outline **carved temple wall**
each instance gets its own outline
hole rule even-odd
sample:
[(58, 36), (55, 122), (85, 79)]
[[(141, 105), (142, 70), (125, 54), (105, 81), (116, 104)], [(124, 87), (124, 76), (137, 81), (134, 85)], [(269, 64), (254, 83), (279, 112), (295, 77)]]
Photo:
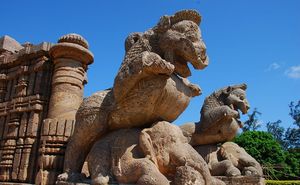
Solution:
[[(82, 100), (83, 92), (83, 86), (86, 82), (85, 77), (88, 63), (81, 58), (72, 55), (70, 48), (75, 47), (82, 47), (79, 45), (70, 47), (68, 44), (68, 39), (75, 40), (78, 35), (67, 37), (61, 43), (68, 45), (62, 49), (53, 44), (45, 42), (37, 45), (26, 43), (22, 45), (13, 39), (7, 36), (0, 38), (0, 183), (17, 182), (33, 184), (54, 184), (57, 176), (63, 169), (64, 152), (68, 138), (71, 136), (75, 122), (75, 114)], [(71, 53), (70, 55), (63, 53), (65, 51)], [(67, 102), (62, 101), (64, 98)]]

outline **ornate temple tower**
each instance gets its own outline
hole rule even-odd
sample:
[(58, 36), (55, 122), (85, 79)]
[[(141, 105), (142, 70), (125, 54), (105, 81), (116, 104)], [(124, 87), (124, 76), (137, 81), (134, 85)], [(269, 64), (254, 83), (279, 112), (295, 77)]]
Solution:
[(5, 36), (0, 39), (0, 181), (2, 185), (5, 182), (15, 182), (30, 183), (34, 182), (37, 166), (38, 149), (40, 138), (40, 132), (43, 119), (47, 116), (48, 105), (51, 87), (52, 68), (53, 66), (51, 60), (48, 54), (51, 44), (46, 42), (36, 45), (26, 43), (22, 45), (9, 36)]
[(93, 62), (93, 55), (88, 49), (88, 43), (84, 38), (76, 34), (68, 34), (60, 38), (57, 44), (54, 45), (46, 42), (36, 45), (30, 43), (20, 44), (15, 40), (8, 36), (0, 37), (0, 184), (8, 184), (16, 182), (26, 184), (55, 184), (57, 175), (62, 172), (63, 168), (64, 152), (68, 138), (72, 135), (75, 119), (75, 114), (83, 98), (83, 88), (86, 81), (86, 76), (87, 66)]

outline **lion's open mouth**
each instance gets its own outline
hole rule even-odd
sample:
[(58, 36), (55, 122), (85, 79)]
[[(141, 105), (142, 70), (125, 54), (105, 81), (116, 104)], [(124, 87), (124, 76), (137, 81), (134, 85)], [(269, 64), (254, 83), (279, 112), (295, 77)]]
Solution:
[(201, 55), (195, 60), (191, 60), (190, 62), (193, 66), (194, 68), (199, 70), (202, 69), (203, 69), (208, 66), (209, 60), (208, 61), (208, 56), (206, 55)]
[(180, 55), (177, 55), (175, 60), (174, 62), (175, 68), (175, 72), (180, 76), (184, 78), (191, 76), (191, 71), (188, 65), (189, 62), (193, 67), (193, 68), (198, 70), (203, 69), (207, 66), (209, 62), (207, 55), (202, 56), (202, 55), (197, 57), (197, 59), (192, 59), (186, 60), (185, 57), (181, 57)]
[(236, 106), (232, 104), (231, 105), (230, 107), (239, 113), (238, 114), (238, 115), (235, 119), (237, 122), (240, 128), (244, 127), (243, 126), (243, 123), (240, 119), (240, 114), (241, 110)]

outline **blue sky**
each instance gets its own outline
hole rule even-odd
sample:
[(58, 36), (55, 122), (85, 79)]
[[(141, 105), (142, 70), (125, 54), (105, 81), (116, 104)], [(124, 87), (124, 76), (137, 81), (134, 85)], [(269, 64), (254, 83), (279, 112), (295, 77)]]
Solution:
[(282, 120), (285, 127), (292, 126), (292, 120), (288, 114), (288, 105), (290, 101), (300, 100), (300, 10), (300, 1), (296, 0), (168, 0), (153, 0), (141, 1), (135, 0), (121, 1), (84, 1), (68, 0), (36, 1), (1, 1), (1, 12), (0, 36), (9, 35), (21, 43), (28, 42), (37, 44), (43, 41), (56, 42), (59, 37), (67, 33), (78, 33), (82, 35), (89, 41), (90, 49), (95, 54), (95, 61), (88, 71), (89, 82), (85, 89), (85, 97), (95, 92), (112, 86), (113, 81), (124, 55), (124, 41), (127, 35), (132, 32), (142, 32), (154, 26), (162, 15), (170, 15), (181, 9), (196, 9), (201, 13), (202, 17), (201, 29), (210, 59), (210, 65), (203, 71), (192, 71), (193, 76), (189, 80), (200, 85), (203, 91), (203, 95), (193, 99), (186, 111), (174, 123), (179, 124), (190, 121), (198, 121), (200, 108), (205, 97), (215, 90), (224, 86), (246, 82), (248, 86), (248, 98), (252, 108), (257, 107), (262, 114), (260, 118), (262, 122)]

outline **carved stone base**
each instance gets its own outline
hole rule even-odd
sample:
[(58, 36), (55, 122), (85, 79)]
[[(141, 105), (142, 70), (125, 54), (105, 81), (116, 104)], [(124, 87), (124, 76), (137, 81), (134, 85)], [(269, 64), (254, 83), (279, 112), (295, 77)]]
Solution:
[(265, 179), (260, 177), (253, 177), (245, 176), (231, 177), (221, 176), (217, 176), (217, 178), (225, 182), (226, 184), (227, 185), (265, 185)]
[[(90, 183), (83, 183), (69, 182), (61, 181), (57, 181), (56, 185), (90, 185)], [(116, 182), (114, 183), (109, 183), (109, 185), (136, 185), (134, 184), (119, 184)]]
[(9, 182), (0, 182), (0, 185), (35, 185), (33, 184), (25, 183), (21, 183)]
[(81, 183), (77, 182), (79, 183), (75, 182), (70, 182), (62, 181), (58, 181), (57, 180), (56, 185), (90, 185), (90, 183), (83, 183), (79, 182)]
[[(227, 185), (265, 185), (265, 179), (260, 177), (252, 177), (244, 176), (232, 177), (220, 176), (215, 177), (225, 182), (226, 184)], [(55, 184), (57, 185), (90, 185), (90, 183), (88, 182), (82, 183), (68, 182), (62, 181), (60, 181)], [(119, 184), (116, 182), (112, 182), (114, 183), (109, 183), (109, 185), (135, 185), (133, 184)]]

